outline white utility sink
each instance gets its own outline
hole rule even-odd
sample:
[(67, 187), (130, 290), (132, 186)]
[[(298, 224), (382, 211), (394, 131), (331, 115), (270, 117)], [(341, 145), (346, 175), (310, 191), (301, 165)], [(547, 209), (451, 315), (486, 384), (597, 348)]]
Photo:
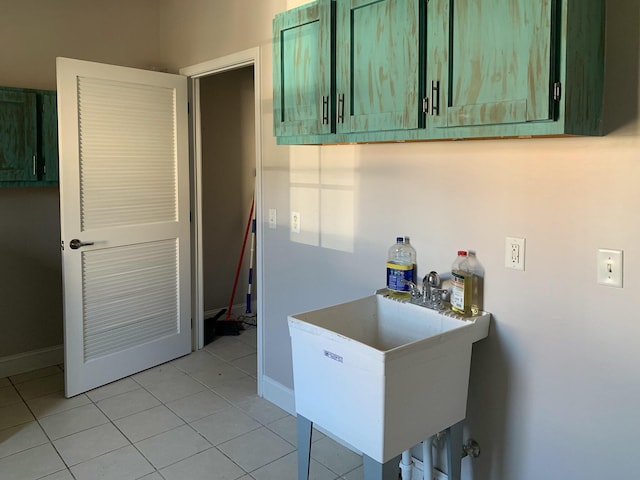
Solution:
[(296, 412), (380, 463), (384, 463), (430, 436), (443, 430), (465, 418), (472, 344), (487, 336), (490, 319), (488, 312), (473, 318), (462, 318), (450, 312), (439, 312), (420, 306), (387, 298), (383, 292), (360, 299), (288, 317), (292, 346)]

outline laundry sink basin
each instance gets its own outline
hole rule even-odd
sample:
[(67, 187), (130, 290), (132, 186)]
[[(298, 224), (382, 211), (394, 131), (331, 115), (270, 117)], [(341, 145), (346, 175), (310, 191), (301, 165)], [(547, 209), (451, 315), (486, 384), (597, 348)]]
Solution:
[(428, 437), (441, 431), (465, 418), (472, 347), (473, 343), (487, 336), (490, 319), (488, 312), (473, 318), (463, 318), (450, 312), (440, 312), (388, 297), (382, 292), (346, 303), (288, 316), (292, 346), (296, 412), (378, 462), (384, 463)]

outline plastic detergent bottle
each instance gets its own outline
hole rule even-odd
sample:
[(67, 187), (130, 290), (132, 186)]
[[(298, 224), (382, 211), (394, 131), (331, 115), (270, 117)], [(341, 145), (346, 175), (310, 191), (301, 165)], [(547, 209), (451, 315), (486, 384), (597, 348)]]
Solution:
[(461, 315), (465, 315), (468, 311), (470, 315), (470, 296), (471, 290), (470, 285), (471, 281), (468, 269), (467, 252), (463, 250), (459, 250), (456, 258), (452, 266), (452, 284), (450, 297), (451, 309), (455, 312)]
[(470, 308), (472, 316), (480, 315), (483, 310), (484, 277), (484, 268), (477, 258), (475, 251), (469, 250), (467, 254), (469, 270), (471, 274), (472, 283), (471, 288), (471, 301)]
[(409, 296), (410, 288), (403, 280), (415, 283), (415, 271), (416, 251), (410, 244), (409, 237), (396, 237), (396, 243), (389, 247), (387, 263), (387, 288), (404, 296)]
[(452, 269), (451, 309), (455, 312), (466, 317), (478, 315), (482, 312), (483, 306), (484, 269), (478, 260), (474, 251), (466, 251), (460, 250), (456, 259), (453, 264)]

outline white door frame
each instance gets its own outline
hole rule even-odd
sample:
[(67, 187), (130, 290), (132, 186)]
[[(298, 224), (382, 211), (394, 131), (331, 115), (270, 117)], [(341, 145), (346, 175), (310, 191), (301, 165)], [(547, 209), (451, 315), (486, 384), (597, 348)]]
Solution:
[(200, 117), (201, 111), (200, 101), (199, 78), (253, 65), (254, 71), (256, 176), (255, 181), (256, 238), (257, 320), (257, 383), (258, 395), (262, 396), (263, 363), (262, 346), (263, 333), (262, 320), (263, 273), (262, 246), (262, 178), (261, 79), (260, 48), (256, 47), (223, 57), (179, 69), (181, 74), (189, 77), (189, 85), (191, 89), (192, 109), (191, 121), (192, 163), (193, 181), (191, 194), (192, 210), (192, 299), (193, 327), (192, 344), (194, 350), (201, 349), (204, 343), (204, 302), (202, 222), (202, 150)]

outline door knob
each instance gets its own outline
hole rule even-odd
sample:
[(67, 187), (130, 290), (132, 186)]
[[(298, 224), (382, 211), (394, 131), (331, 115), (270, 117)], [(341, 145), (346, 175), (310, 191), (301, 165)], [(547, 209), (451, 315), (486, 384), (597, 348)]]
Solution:
[(95, 243), (91, 242), (82, 242), (78, 239), (72, 239), (69, 244), (70, 248), (76, 250), (74, 249), (79, 249), (80, 247), (92, 245)]

